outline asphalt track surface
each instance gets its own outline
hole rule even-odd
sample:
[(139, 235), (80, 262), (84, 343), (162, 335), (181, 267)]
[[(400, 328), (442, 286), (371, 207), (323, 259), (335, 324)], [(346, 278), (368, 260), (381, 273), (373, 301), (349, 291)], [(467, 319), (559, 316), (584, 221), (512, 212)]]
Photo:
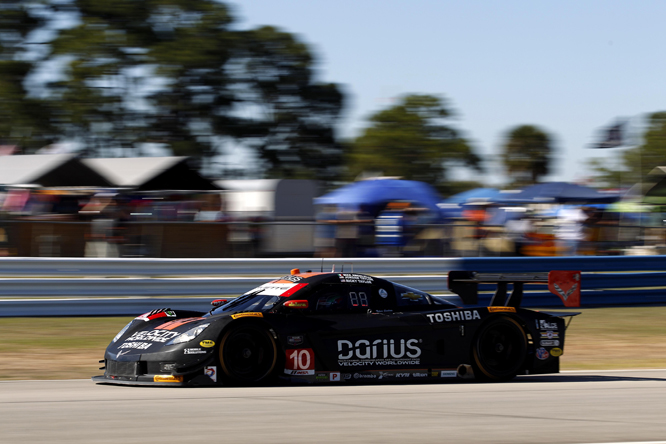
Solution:
[(487, 384), (464, 382), (439, 384), (238, 388), (151, 388), (97, 385), (88, 380), (42, 381), (0, 381), (0, 443), (165, 443), (169, 442), (282, 443), (605, 443), (666, 442), (666, 369), (598, 372), (567, 372), (557, 375), (520, 377), (509, 383)]

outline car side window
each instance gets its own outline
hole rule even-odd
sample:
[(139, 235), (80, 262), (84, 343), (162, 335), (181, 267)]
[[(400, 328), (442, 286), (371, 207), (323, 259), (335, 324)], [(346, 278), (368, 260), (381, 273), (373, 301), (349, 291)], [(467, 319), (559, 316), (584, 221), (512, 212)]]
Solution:
[(337, 312), (346, 310), (347, 306), (344, 295), (338, 292), (324, 292), (326, 293), (316, 295), (316, 305), (315, 310), (318, 312)]
[(312, 295), (311, 300), (316, 312), (320, 314), (327, 313), (343, 313), (364, 312), (368, 310), (370, 306), (370, 286), (329, 285), (327, 285)]

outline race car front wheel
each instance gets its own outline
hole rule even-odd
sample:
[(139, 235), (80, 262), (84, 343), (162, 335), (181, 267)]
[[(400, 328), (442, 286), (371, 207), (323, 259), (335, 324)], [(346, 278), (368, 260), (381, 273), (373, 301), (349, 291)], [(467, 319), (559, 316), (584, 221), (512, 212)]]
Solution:
[(514, 319), (503, 316), (494, 319), (483, 325), (476, 335), (473, 347), (474, 370), (476, 379), (497, 381), (508, 380), (516, 376), (525, 359), (527, 347), (527, 339), (523, 329)]
[(275, 368), (277, 359), (277, 346), (270, 332), (258, 325), (248, 323), (232, 327), (223, 336), (219, 348), (220, 362), (226, 381), (233, 384), (256, 385), (265, 382), (272, 374)]

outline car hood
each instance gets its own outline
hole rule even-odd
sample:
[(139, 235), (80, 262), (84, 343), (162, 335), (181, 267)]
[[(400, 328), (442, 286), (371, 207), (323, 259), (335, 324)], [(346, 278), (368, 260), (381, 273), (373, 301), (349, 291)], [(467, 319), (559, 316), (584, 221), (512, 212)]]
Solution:
[(122, 356), (134, 356), (149, 353), (160, 352), (179, 349), (192, 343), (208, 339), (210, 326), (201, 334), (191, 341), (169, 346), (169, 342), (187, 331), (198, 326), (211, 323), (211, 318), (197, 317), (188, 317), (168, 320), (163, 319), (144, 320), (137, 317), (127, 332), (116, 341), (110, 344), (107, 349), (110, 358), (118, 359)]

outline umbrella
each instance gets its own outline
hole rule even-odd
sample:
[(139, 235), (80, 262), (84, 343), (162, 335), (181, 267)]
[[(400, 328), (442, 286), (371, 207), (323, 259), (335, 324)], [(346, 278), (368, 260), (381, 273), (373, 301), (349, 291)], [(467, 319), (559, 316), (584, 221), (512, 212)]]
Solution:
[(462, 217), (463, 205), (491, 203), (493, 199), (499, 195), (500, 191), (494, 188), (475, 188), (477, 189), (468, 190), (449, 197), (438, 204), (443, 216), (449, 218), (458, 218)]
[(490, 202), (500, 194), (500, 191), (494, 188), (478, 188), (462, 192), (449, 197), (442, 202), (446, 204), (452, 203), (461, 205), (469, 203), (479, 203)]
[(393, 179), (370, 179), (351, 183), (315, 199), (315, 204), (326, 205), (350, 206), (358, 208), (363, 205), (371, 208), (373, 213), (391, 201), (409, 201), (418, 203), (430, 209), (439, 213), (438, 203), (441, 199), (436, 191), (428, 184), (416, 181)]
[(533, 185), (525, 188), (517, 192), (508, 192), (502, 191), (493, 201), (506, 204), (515, 203), (577, 203), (581, 204), (588, 203), (611, 203), (617, 201), (620, 197), (618, 194), (602, 193), (592, 188), (580, 185), (563, 182), (549, 182)]

